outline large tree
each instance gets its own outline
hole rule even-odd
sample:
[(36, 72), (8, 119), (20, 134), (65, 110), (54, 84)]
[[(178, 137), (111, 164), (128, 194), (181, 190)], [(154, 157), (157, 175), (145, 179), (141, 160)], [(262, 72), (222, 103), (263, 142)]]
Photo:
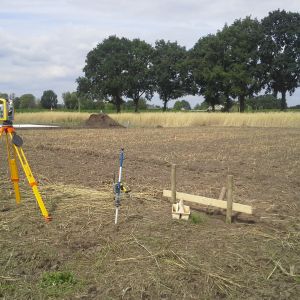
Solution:
[(213, 110), (215, 105), (219, 103), (226, 93), (228, 105), (229, 103), (229, 92), (230, 86), (228, 80), (228, 75), (229, 63), (226, 57), (226, 43), (217, 35), (209, 35), (199, 39), (199, 40), (189, 52), (189, 57), (188, 62), (190, 70), (196, 86), (196, 93), (204, 96), (206, 103), (212, 106)]
[(287, 108), (286, 98), (286, 94), (288, 91), (291, 95), (299, 85), (300, 77), (300, 14), (298, 13), (287, 12), (284, 10), (278, 10), (268, 13), (270, 14), (261, 21), (264, 34), (264, 38), (260, 50), (260, 55), (265, 71), (265, 80), (267, 84), (267, 92), (272, 91), (274, 95), (281, 92), (281, 109), (283, 110)]
[(53, 92), (55, 91), (49, 90), (45, 90), (47, 91), (44, 91), (42, 96), (41, 99), (41, 106), (44, 108), (48, 109), (57, 108), (57, 104), (58, 100), (57, 99), (57, 95)]
[(153, 96), (154, 86), (152, 62), (153, 54), (153, 50), (152, 46), (145, 42), (138, 39), (134, 39), (130, 44), (129, 59), (130, 61), (128, 71), (128, 84), (126, 92), (127, 97), (133, 100), (135, 108), (135, 112), (139, 111), (138, 110), (140, 98), (142, 97), (150, 101)]
[(78, 87), (78, 92), (93, 99), (100, 99), (105, 98), (111, 102), (116, 106), (117, 112), (120, 112), (122, 101), (123, 103), (122, 97), (125, 96), (128, 88), (130, 58), (129, 60), (130, 41), (125, 38), (119, 38), (115, 36), (110, 36), (101, 43), (100, 43), (92, 50), (87, 55), (86, 64), (83, 70), (85, 75), (84, 77), (80, 77), (77, 79)]
[(75, 92), (66, 92), (62, 94), (62, 96), (65, 106), (67, 109), (71, 109), (75, 110), (76, 109), (80, 110), (80, 100), (78, 94)]
[(248, 17), (242, 20), (237, 20), (230, 26), (225, 25), (224, 28), (215, 35), (208, 35), (200, 39), (190, 51), (189, 56), (189, 62), (192, 74), (198, 90), (198, 93), (203, 95), (207, 103), (213, 107), (223, 101), (225, 102), (225, 110), (229, 111), (233, 99), (237, 97), (240, 105), (240, 111), (243, 112), (245, 108), (245, 99), (260, 91), (262, 84), (258, 53), (257, 52), (259, 43), (262, 38), (262, 34), (260, 25), (258, 21)]
[(262, 74), (262, 69), (258, 53), (258, 49), (263, 37), (261, 26), (258, 20), (247, 17), (246, 18), (237, 20), (230, 26), (225, 26), (219, 34), (219, 38), (223, 40), (226, 45), (226, 56), (228, 63), (228, 67), (226, 70), (230, 85), (230, 93), (232, 97), (237, 97), (240, 105), (240, 112), (244, 112), (245, 108), (245, 102), (246, 98), (250, 97), (257, 93), (261, 90), (263, 85)]
[(163, 111), (167, 110), (167, 103), (171, 100), (176, 99), (186, 94), (188, 88), (186, 84), (187, 82), (187, 70), (184, 66), (185, 61), (187, 53), (185, 47), (178, 46), (177, 42), (166, 42), (163, 40), (158, 40), (155, 45), (155, 52), (153, 60), (153, 67), (155, 83), (156, 86), (155, 91), (159, 94), (160, 98), (163, 102)]

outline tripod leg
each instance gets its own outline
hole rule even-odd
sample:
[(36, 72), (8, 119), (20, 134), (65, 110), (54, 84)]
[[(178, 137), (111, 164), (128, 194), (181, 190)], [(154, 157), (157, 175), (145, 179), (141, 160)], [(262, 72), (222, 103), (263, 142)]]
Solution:
[[(51, 220), (51, 218), (48, 213), (38, 189), (36, 180), (35, 179), (33, 175), (30, 167), (27, 160), (22, 148), (15, 145), (14, 144), (14, 148), (17, 155), (19, 159), (23, 169), (28, 181), (30, 186), (31, 186), (36, 199), (42, 214), (46, 219), (47, 220)], [(10, 136), (12, 140), (12, 135), (10, 132)]]
[(19, 178), (17, 166), (16, 159), (14, 158), (15, 159), (10, 159), (11, 178), (12, 181), (14, 186), (16, 201), (17, 204), (19, 204), (21, 199), (20, 195), (19, 182)]
[(19, 204), (21, 199), (20, 194), (19, 183), (19, 179), (17, 166), (16, 161), (16, 155), (14, 150), (13, 150), (15, 158), (11, 158), (11, 150), (10, 142), (6, 133), (6, 139), (7, 151), (8, 161), (10, 172), (11, 181), (12, 181), (14, 188), (15, 193), (16, 203)]

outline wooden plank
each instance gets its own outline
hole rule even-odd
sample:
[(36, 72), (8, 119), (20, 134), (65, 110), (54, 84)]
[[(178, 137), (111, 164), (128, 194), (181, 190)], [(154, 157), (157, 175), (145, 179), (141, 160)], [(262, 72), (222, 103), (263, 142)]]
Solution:
[[(183, 200), (187, 201), (204, 205), (214, 206), (219, 208), (226, 209), (227, 209), (227, 201), (219, 200), (211, 198), (200, 196), (188, 194), (177, 192), (176, 195), (177, 200)], [(233, 203), (232, 210), (238, 212), (249, 214), (252, 214), (252, 207), (250, 206), (237, 203)], [(169, 190), (163, 190), (163, 196), (166, 197), (171, 197), (171, 191)]]

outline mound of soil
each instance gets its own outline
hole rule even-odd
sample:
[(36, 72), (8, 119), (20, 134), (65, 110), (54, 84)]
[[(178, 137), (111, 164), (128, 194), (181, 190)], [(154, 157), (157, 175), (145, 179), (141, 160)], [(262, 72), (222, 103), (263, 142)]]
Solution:
[(89, 118), (86, 122), (85, 124), (90, 127), (97, 128), (118, 128), (118, 127), (122, 128), (124, 127), (104, 113), (98, 113), (100, 114), (91, 114)]

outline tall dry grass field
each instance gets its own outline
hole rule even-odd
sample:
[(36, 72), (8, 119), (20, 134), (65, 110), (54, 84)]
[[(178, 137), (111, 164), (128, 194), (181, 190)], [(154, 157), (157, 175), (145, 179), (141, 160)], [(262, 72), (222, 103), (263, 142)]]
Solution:
[(90, 114), (89, 113), (67, 112), (63, 112), (49, 111), (47, 112), (36, 112), (16, 113), (15, 116), (15, 123), (25, 124), (59, 124), (72, 125), (72, 124), (76, 125), (82, 123), (86, 120), (87, 120)]
[(238, 113), (209, 113), (191, 112), (187, 113), (183, 112), (168, 112), (166, 113), (160, 112), (154, 113), (141, 113), (137, 114), (133, 113), (115, 114), (111, 114), (110, 116), (123, 125), (130, 127), (155, 127), (159, 126), (166, 127), (187, 127), (210, 126), (232, 126), (239, 127), (243, 126), (248, 127), (281, 127), (300, 128), (300, 113), (286, 112), (255, 113), (246, 113), (242, 114)]
[[(257, 127), (279, 127), (300, 128), (300, 113), (296, 112), (281, 112), (259, 113), (246, 113), (242, 114), (238, 113), (221, 113), (185, 112), (153, 112), (149, 113), (132, 113), (110, 114), (112, 118), (121, 124), (127, 127), (187, 127), (210, 126)], [(65, 112), (53, 112), (17, 113), (15, 117), (15, 123), (59, 124), (66, 125), (76, 125), (83, 124), (88, 118), (91, 113)]]

